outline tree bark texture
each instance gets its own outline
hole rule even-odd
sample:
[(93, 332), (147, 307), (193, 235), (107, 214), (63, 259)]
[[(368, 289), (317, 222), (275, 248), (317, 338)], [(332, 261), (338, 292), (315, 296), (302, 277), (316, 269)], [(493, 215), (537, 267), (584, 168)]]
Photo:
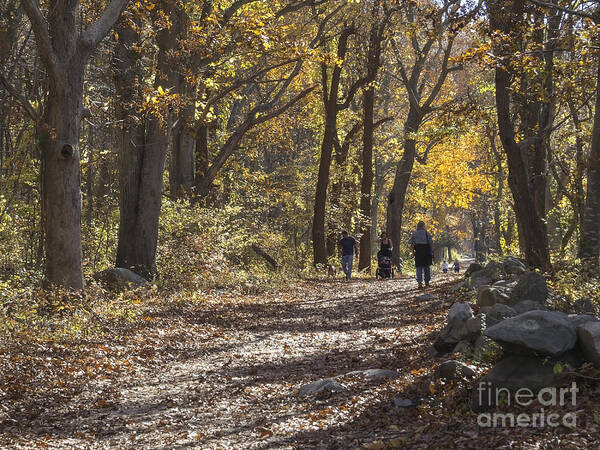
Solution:
[[(508, 164), (508, 183), (512, 193), (520, 240), (527, 262), (530, 266), (545, 269), (550, 269), (550, 259), (545, 214), (545, 166), (547, 162), (546, 139), (538, 137), (531, 142), (525, 140), (517, 143), (515, 139), (515, 130), (510, 109), (511, 99), (511, 77), (508, 69), (510, 50), (499, 47), (497, 50), (504, 60), (502, 64), (498, 64), (495, 70), (496, 102), (499, 133)], [(490, 15), (490, 25), (492, 30), (499, 30), (512, 37), (512, 42), (518, 41), (523, 12), (523, 2), (519, 0), (498, 0), (492, 4)], [(527, 136), (537, 134), (537, 129), (548, 125), (552, 121), (550, 107), (543, 105), (537, 114), (527, 111), (521, 113), (523, 133)], [(535, 108), (529, 104), (521, 108)], [(547, 76), (551, 78), (551, 71)]]
[[(332, 72), (330, 84), (328, 80), (327, 69), (323, 64), (322, 69), (322, 80), (323, 98), (325, 113), (325, 127), (321, 147), (318, 174), (316, 187), (312, 229), (313, 251), (313, 259), (314, 265), (327, 263), (327, 253), (325, 229), (325, 222), (327, 195), (334, 142), (337, 137), (337, 115), (339, 111), (338, 100), (340, 81), (342, 69), (341, 65), (336, 65)], [(338, 59), (343, 60), (346, 55), (349, 37), (354, 31), (350, 28), (345, 28), (342, 32), (338, 41), (337, 54)]]
[(45, 241), (45, 269), (44, 284), (76, 289), (84, 288), (82, 265), (81, 224), (80, 157), (79, 141), (84, 75), (86, 65), (91, 53), (116, 22), (128, 0), (112, 0), (105, 8), (97, 21), (79, 33), (79, 3), (75, 0), (55, 0), (45, 18), (35, 0), (22, 0), (21, 4), (31, 23), (40, 57), (48, 75), (49, 87), (44, 116), (40, 120), (37, 130), (42, 157), (42, 198)]
[(600, 253), (600, 61), (599, 59), (597, 73), (597, 80), (595, 108), (592, 139), (587, 168), (587, 186), (584, 215), (582, 223), (581, 252), (581, 257), (589, 261), (596, 270), (598, 269)]
[[(142, 75), (138, 70), (136, 64), (138, 56), (131, 46), (140, 38), (135, 31), (125, 26), (119, 30), (120, 38), (115, 55), (117, 92), (120, 97), (118, 103), (125, 105), (118, 113), (123, 124), (120, 147), (120, 223), (116, 262), (116, 266), (129, 268), (147, 279), (152, 279), (156, 274), (156, 252), (158, 240), (158, 224), (162, 200), (163, 176), (171, 126), (170, 111), (166, 112), (164, 117), (147, 116), (145, 119), (135, 118), (135, 104)], [(176, 47), (178, 37), (181, 31), (183, 13), (178, 7), (174, 6), (168, 11), (172, 27), (159, 31), (157, 38), (158, 43), (157, 74), (154, 88), (162, 87), (165, 91), (178, 85), (179, 78), (170, 59)]]

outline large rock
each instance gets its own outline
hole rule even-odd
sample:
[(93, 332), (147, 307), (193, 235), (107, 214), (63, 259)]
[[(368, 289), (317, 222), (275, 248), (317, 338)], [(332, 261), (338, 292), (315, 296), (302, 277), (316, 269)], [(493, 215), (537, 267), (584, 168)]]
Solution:
[(479, 336), (486, 327), (485, 316), (479, 312), (474, 318), (468, 319), (465, 323), (465, 328), (467, 332), (467, 340), (473, 341)]
[(589, 321), (578, 327), (579, 344), (586, 360), (592, 362), (595, 366), (600, 368), (600, 322), (596, 321)]
[(574, 326), (565, 314), (552, 311), (530, 311), (505, 320), (485, 330), (484, 334), (498, 343), (507, 351), (518, 353), (537, 353), (546, 355), (557, 356), (562, 354), (569, 350), (573, 349), (577, 341), (577, 334)]
[(299, 391), (299, 395), (302, 396), (317, 394), (325, 391), (332, 392), (337, 392), (345, 390), (346, 388), (333, 378), (329, 378), (316, 381), (302, 386)]
[(466, 280), (464, 280), (452, 286), (450, 289), (451, 292), (455, 293), (462, 290), (468, 290), (469, 288), (468, 281)]
[(473, 312), (469, 304), (465, 303), (454, 303), (449, 310), (448, 315), (448, 322), (457, 319), (463, 321), (465, 321), (473, 317)]
[(552, 363), (545, 363), (545, 358), (539, 357), (519, 355), (511, 355), (499, 361), (488, 373), (485, 377), (478, 382), (472, 392), (471, 401), (471, 407), (476, 411), (481, 411), (497, 404), (500, 396), (504, 393), (503, 388), (513, 393), (522, 388), (526, 388), (536, 393), (543, 388), (551, 386), (555, 383), (555, 376)]
[(571, 322), (575, 327), (577, 329), (579, 326), (591, 321), (595, 321), (599, 320), (595, 317), (591, 315), (587, 314), (569, 314), (568, 317)]
[(482, 269), (487, 272), (494, 282), (498, 281), (504, 278), (505, 274), (502, 264), (495, 261), (491, 261)]
[(545, 278), (540, 274), (536, 272), (525, 272), (519, 279), (517, 284), (510, 293), (509, 306), (512, 306), (525, 300), (531, 300), (541, 304), (543, 304), (548, 296), (548, 290)]
[(475, 371), (470, 367), (463, 363), (455, 360), (448, 360), (439, 365), (435, 372), (434, 376), (436, 379), (455, 380), (461, 378), (471, 378), (475, 375)]
[(545, 310), (546, 308), (541, 304), (532, 300), (524, 300), (514, 305), (513, 308), (517, 313), (517, 314), (521, 314), (529, 311), (538, 310)]
[(526, 271), (526, 267), (524, 263), (516, 258), (511, 256), (507, 256), (502, 263), (503, 269), (508, 275), (514, 274), (518, 275), (522, 274)]
[(476, 263), (471, 263), (465, 272), (465, 277), (469, 277), (472, 274), (483, 269), (483, 268), (480, 264)]
[(452, 351), (456, 344), (464, 340), (470, 340), (474, 332), (473, 330), (477, 324), (472, 311), (469, 305), (465, 303), (455, 303), (450, 309), (448, 315), (448, 321), (446, 325), (441, 331), (437, 339), (434, 344), (434, 348), (438, 351), (444, 353)]
[(395, 378), (401, 375), (397, 371), (384, 369), (367, 369), (365, 370), (353, 371), (346, 374), (345, 376), (363, 376), (370, 380), (378, 380)]
[(488, 306), (480, 308), (480, 314), (485, 314), (486, 318), (486, 324), (488, 328), (508, 318), (516, 316), (517, 312), (512, 308), (504, 304), (500, 303), (497, 303), (492, 306)]
[(437, 299), (437, 296), (433, 294), (427, 293), (428, 294), (423, 294), (416, 297), (416, 301), (421, 302), (431, 302)]
[(471, 274), (469, 279), (470, 287), (473, 289), (478, 289), (483, 286), (488, 285), (492, 285), (493, 283), (502, 279), (504, 275), (502, 265), (496, 262), (492, 261), (482, 269)]
[(518, 279), (510, 279), (508, 280), (500, 280), (496, 282), (491, 285), (495, 288), (498, 288), (503, 290), (503, 292), (508, 293), (510, 293), (510, 291), (515, 288), (518, 282)]
[(400, 396), (396, 398), (394, 402), (394, 406), (398, 409), (402, 409), (414, 406), (416, 406), (416, 402), (410, 399)]
[(493, 282), (493, 278), (488, 272), (484, 270), (479, 271), (475, 272), (470, 276), (469, 281), (469, 285), (471, 289), (477, 290), (483, 286), (490, 286)]
[(102, 282), (112, 287), (126, 287), (127, 285), (142, 286), (150, 283), (146, 279), (142, 277), (130, 270), (125, 268), (120, 268), (111, 268), (100, 272), (96, 272), (92, 277), (96, 280)]
[(487, 306), (491, 306), (497, 303), (506, 303), (510, 296), (501, 289), (496, 288), (488, 286), (484, 286), (478, 290), (477, 303), (478, 305), (483, 307)]

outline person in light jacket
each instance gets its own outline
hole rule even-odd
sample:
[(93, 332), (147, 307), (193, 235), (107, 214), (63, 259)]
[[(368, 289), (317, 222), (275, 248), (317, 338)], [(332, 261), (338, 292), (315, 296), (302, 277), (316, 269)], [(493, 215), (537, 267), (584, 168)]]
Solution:
[(416, 230), (412, 233), (411, 241), (416, 269), (416, 278), (418, 283), (419, 289), (423, 288), (423, 277), (425, 282), (425, 286), (429, 286), (431, 278), (430, 266), (431, 266), (433, 259), (433, 251), (432, 238), (425, 228), (425, 224), (422, 220), (418, 222)]

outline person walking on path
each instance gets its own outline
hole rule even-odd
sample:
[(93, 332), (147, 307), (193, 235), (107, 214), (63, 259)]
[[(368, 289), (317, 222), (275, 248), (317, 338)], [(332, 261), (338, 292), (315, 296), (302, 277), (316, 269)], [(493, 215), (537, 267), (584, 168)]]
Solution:
[(455, 273), (459, 273), (460, 269), (459, 261), (456, 259), (454, 262), (453, 266), (454, 270)]
[(413, 254), (415, 259), (416, 275), (419, 289), (423, 288), (423, 278), (424, 276), (425, 286), (429, 286), (431, 276), (430, 267), (433, 261), (433, 253), (432, 236), (427, 232), (424, 221), (420, 221), (417, 225), (417, 229), (412, 233), (411, 242), (413, 250)]
[(380, 245), (380, 251), (383, 256), (386, 256), (391, 258), (392, 254), (393, 246), (391, 239), (389, 239), (386, 232), (382, 232), (379, 239)]
[(355, 255), (358, 259), (359, 251), (358, 243), (353, 236), (349, 236), (348, 232), (344, 230), (342, 233), (342, 237), (338, 243), (338, 247), (341, 253), (341, 265), (344, 272), (347, 280), (351, 279), (353, 260), (353, 255)]
[(444, 260), (442, 264), (442, 269), (443, 273), (447, 273), (448, 271), (449, 266), (446, 260)]

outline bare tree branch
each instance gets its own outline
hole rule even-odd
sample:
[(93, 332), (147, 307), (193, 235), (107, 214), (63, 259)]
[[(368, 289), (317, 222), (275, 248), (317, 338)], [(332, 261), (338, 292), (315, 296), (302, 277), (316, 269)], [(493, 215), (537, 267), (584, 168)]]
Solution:
[(17, 102), (25, 111), (36, 124), (39, 122), (40, 118), (38, 114), (27, 100), (6, 80), (4, 76), (0, 75), (0, 84)]
[(303, 64), (303, 60), (299, 59), (296, 63), (291, 73), (288, 78), (284, 81), (277, 92), (269, 102), (260, 105), (255, 108), (255, 113), (264, 112), (273, 107), (281, 98), (286, 91), (289, 86), (294, 78), (299, 74)]
[(249, 4), (258, 1), (256, 0), (237, 0), (223, 12), (223, 15), (222, 24), (227, 23), (236, 12), (240, 9), (247, 4)]
[(21, 0), (21, 3), (30, 21), (36, 40), (37, 46), (39, 50), (40, 56), (50, 73), (48, 74), (55, 80), (60, 79), (60, 71), (58, 59), (52, 45), (48, 28), (48, 24), (35, 0)]
[(85, 47), (88, 51), (95, 48), (99, 43), (108, 33), (118, 20), (122, 12), (125, 8), (129, 0), (112, 0), (104, 10), (100, 18), (86, 29), (79, 38), (79, 45)]
[(292, 106), (315, 89), (319, 85), (315, 84), (305, 89), (289, 101), (280, 107), (273, 111), (267, 114), (260, 116), (252, 121), (253, 124), (259, 124), (269, 120), (279, 115)]
[(373, 127), (376, 128), (387, 122), (391, 121), (395, 119), (395, 116), (389, 116), (384, 118), (377, 120), (379, 121), (374, 122)]
[(347, 94), (346, 99), (342, 104), (338, 104), (338, 111), (347, 109), (350, 105), (355, 95), (359, 88), (363, 86), (367, 83), (368, 79), (367, 77), (362, 77), (355, 81), (350, 88)]
[(441, 69), (436, 83), (429, 95), (423, 106), (425, 110), (429, 108), (437, 97), (446, 79), (449, 72), (448, 67), (448, 63), (452, 49), (454, 40), (454, 35), (450, 36), (445, 50)]
[(553, 8), (566, 13), (584, 18), (587, 18), (592, 20), (597, 23), (600, 19), (600, 8), (596, 9), (596, 10), (593, 14), (583, 12), (560, 6), (556, 4), (542, 1), (538, 0), (529, 0), (534, 4), (542, 7)]
[(306, 1), (301, 1), (297, 3), (293, 3), (284, 7), (278, 11), (275, 15), (275, 19), (278, 19), (286, 14), (297, 11), (305, 7), (311, 7), (318, 6), (328, 1), (329, 0), (304, 0)]

